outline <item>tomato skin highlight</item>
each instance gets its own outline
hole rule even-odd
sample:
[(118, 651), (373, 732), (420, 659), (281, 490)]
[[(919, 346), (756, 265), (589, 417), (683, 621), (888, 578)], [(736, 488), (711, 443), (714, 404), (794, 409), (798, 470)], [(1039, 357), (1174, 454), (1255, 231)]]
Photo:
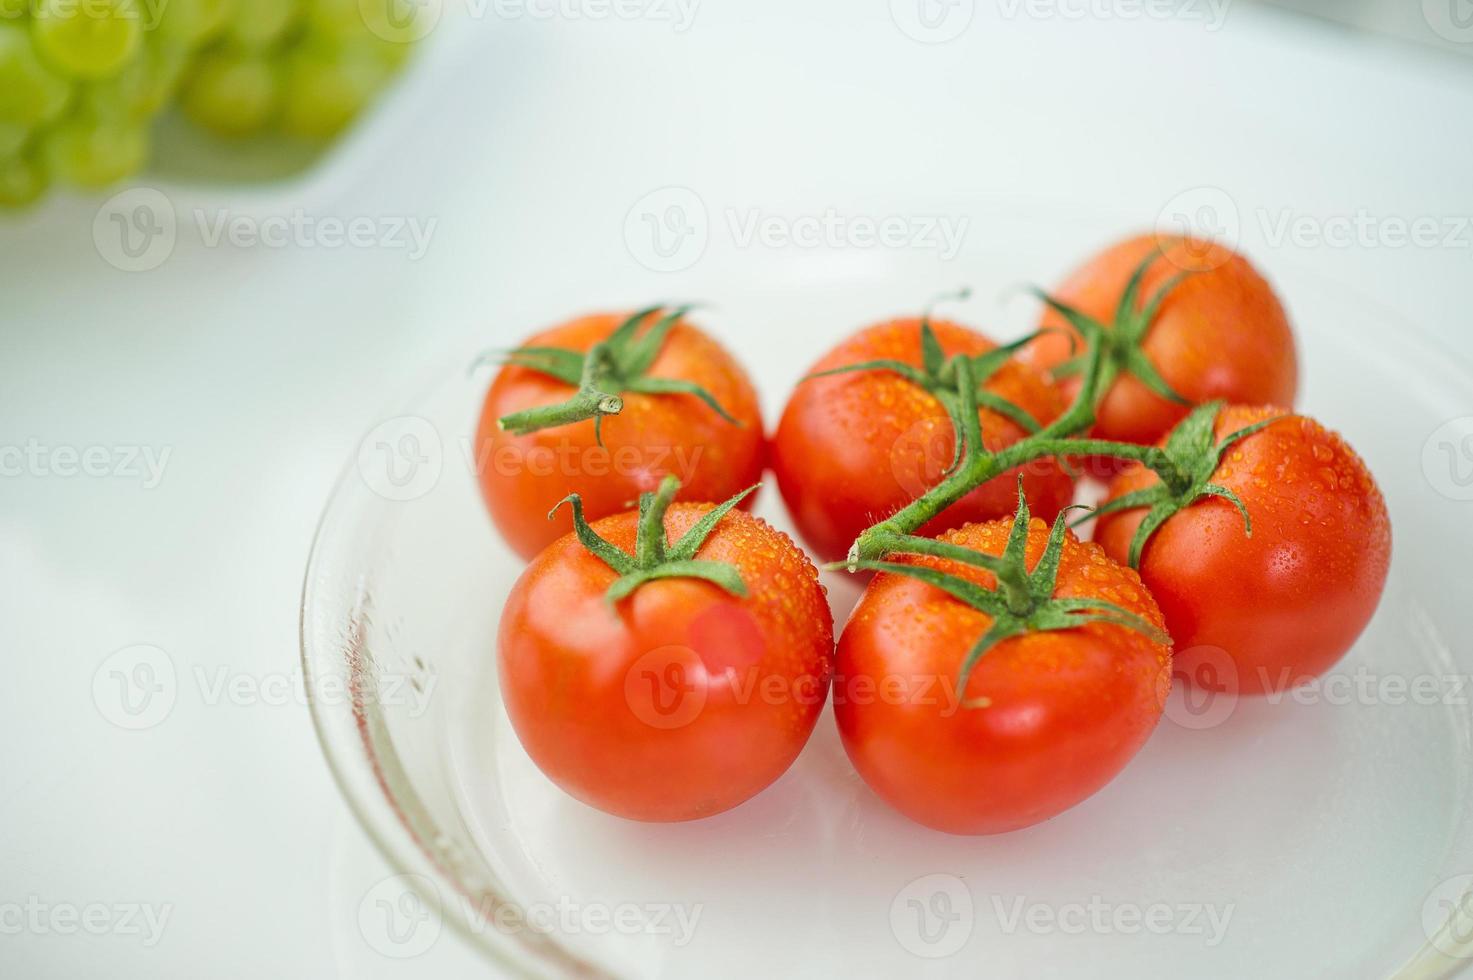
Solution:
[[(1163, 252), (1142, 280), (1142, 296), (1152, 296), (1178, 272), (1194, 270), (1168, 293), (1142, 343), (1142, 349), (1172, 390), (1194, 404), (1220, 399), (1234, 403), (1294, 405), (1298, 387), (1298, 363), (1294, 336), (1286, 312), (1270, 285), (1245, 257), (1219, 244), (1148, 234), (1118, 242), (1095, 255), (1068, 276), (1051, 295), (1109, 327), (1132, 273), (1158, 246)], [(1154, 444), (1182, 419), (1190, 409), (1160, 396), (1133, 375), (1123, 374), (1116, 379), (1099, 405), (1092, 437), (1141, 444)], [(1057, 312), (1048, 310), (1039, 325), (1052, 330), (1019, 353), (1022, 359), (1046, 371), (1069, 359), (1082, 339)], [(1077, 376), (1063, 380), (1066, 393), (1072, 398), (1082, 384)]]
[[(1289, 416), (1229, 448), (1211, 479), (1238, 494), (1253, 519), (1253, 537), (1246, 536), (1242, 516), (1228, 500), (1201, 498), (1166, 521), (1144, 547), (1139, 572), (1161, 607), (1176, 644), (1178, 667), (1198, 686), (1231, 693), (1257, 694), (1281, 692), (1328, 670), (1348, 651), (1372, 617), (1385, 586), (1391, 554), (1391, 527), (1385, 501), (1365, 463), (1343, 439), (1314, 421), (1281, 408), (1228, 406), (1214, 424), (1217, 439), (1277, 414)], [(1100, 517), (1094, 536), (1112, 557), (1123, 561), (1145, 512), (1137, 508)], [(1159, 482), (1155, 474), (1135, 463), (1111, 483), (1109, 500)], [(1226, 652), (1231, 668), (1224, 677), (1219, 650)], [(1197, 670), (1210, 661), (1212, 670)]]
[[(604, 594), (618, 576), (568, 534), (531, 562), (508, 597), (498, 631), (498, 667), (504, 702), (517, 735), (536, 765), (569, 795), (608, 813), (641, 821), (683, 821), (713, 815), (743, 803), (785, 773), (806, 743), (826, 700), (833, 668), (833, 622), (816, 569), (790, 538), (739, 509), (726, 516), (699, 551), (700, 559), (734, 563), (748, 588), (748, 597), (741, 599), (704, 580), (666, 579), (647, 583), (611, 608)], [(593, 523), (594, 530), (627, 553), (635, 547), (636, 514), (622, 514)], [(711, 505), (675, 504), (664, 521), (672, 541), (678, 539)]]
[[(892, 372), (866, 371), (801, 381), (790, 398), (772, 441), (772, 464), (783, 497), (805, 543), (826, 562), (843, 558), (858, 535), (872, 524), (886, 518), (940, 482), (953, 457), (954, 429), (943, 407), (929, 392)], [(1049, 521), (1073, 498), (1073, 480), (1056, 459), (1044, 459), (1002, 474), (948, 508), (915, 533), (933, 535), (962, 524), (1011, 514), (1016, 506), (1016, 481), (1020, 472), (1033, 513)], [(893, 359), (921, 367), (920, 318), (904, 318), (887, 321), (856, 333), (819, 359), (808, 374), (874, 359)], [(1068, 407), (1060, 391), (1039, 373), (1012, 360), (984, 383), (983, 388), (1016, 404), (1044, 426)], [(998, 346), (981, 334), (946, 320), (930, 321), (945, 353), (978, 355)], [(984, 445), (995, 452), (1028, 434), (1017, 423), (988, 409), (980, 409)]]
[[(693, 396), (623, 393), (623, 411), (602, 420), (602, 448), (596, 442), (594, 421), (588, 420), (518, 436), (500, 429), (497, 420), (516, 411), (562, 402), (575, 393), (573, 386), (524, 366), (506, 365), (496, 376), (485, 399), (476, 437), (475, 462), (480, 489), (494, 523), (511, 548), (528, 560), (572, 529), (571, 517), (565, 511), (549, 522), (547, 513), (573, 491), (582, 495), (589, 521), (626, 511), (642, 492), (653, 491), (668, 472), (682, 479), (681, 500), (724, 500), (759, 481), (764, 464), (764, 430), (756, 392), (741, 365), (712, 338), (684, 321), (674, 327), (649, 372), (651, 377), (687, 379), (704, 387), (742, 425), (734, 426)], [(601, 314), (579, 318), (529, 338), (524, 346), (549, 346), (585, 352), (627, 320), (627, 314)], [(641, 326), (641, 335), (654, 320), (652, 316)], [(741, 504), (750, 509), (754, 497)]]
[[(956, 678), (963, 659), (992, 619), (927, 584), (884, 572), (873, 579), (842, 634), (836, 655), (835, 714), (845, 749), (865, 783), (896, 809), (927, 827), (958, 835), (998, 834), (1036, 824), (1074, 806), (1106, 785), (1141, 748), (1159, 721), (1170, 684), (1170, 648), (1126, 627), (1096, 623), (1068, 631), (1032, 633), (1004, 640), (981, 657), (968, 682), (965, 699), (988, 698), (987, 707), (963, 707), (956, 695)], [(1070, 533), (1064, 541), (1056, 596), (1105, 598), (1159, 626), (1161, 614), (1134, 572), (1107, 559), (1097, 545), (1080, 542)], [(940, 539), (1000, 555), (1013, 521), (1009, 518), (947, 532)], [(899, 560), (938, 567), (989, 587), (992, 574), (939, 559), (909, 556)], [(1036, 518), (1029, 525), (1028, 562), (1035, 564), (1047, 544), (1048, 527)]]

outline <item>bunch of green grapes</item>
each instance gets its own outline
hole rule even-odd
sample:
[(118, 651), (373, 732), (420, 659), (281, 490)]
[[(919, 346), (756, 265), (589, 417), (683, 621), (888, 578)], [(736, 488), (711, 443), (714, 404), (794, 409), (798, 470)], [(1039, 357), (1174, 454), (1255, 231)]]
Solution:
[(403, 34), (416, 0), (0, 0), (0, 206), (17, 207), (38, 199), (53, 181), (88, 189), (105, 187), (137, 172), (148, 160), (150, 122), (176, 100), (188, 118), (219, 136), (242, 137), (270, 131), (313, 140), (329, 139), (341, 131), (387, 82), (409, 52), (411, 38)]
[(224, 136), (243, 136), (271, 130), (306, 139), (328, 139), (340, 132), (387, 83), (410, 50), (409, 38), (400, 35), (412, 18), (415, 0), (251, 0), (248, 8), (243, 1), (229, 17), (221, 38), (203, 52), (183, 85), (180, 104), (191, 121)]

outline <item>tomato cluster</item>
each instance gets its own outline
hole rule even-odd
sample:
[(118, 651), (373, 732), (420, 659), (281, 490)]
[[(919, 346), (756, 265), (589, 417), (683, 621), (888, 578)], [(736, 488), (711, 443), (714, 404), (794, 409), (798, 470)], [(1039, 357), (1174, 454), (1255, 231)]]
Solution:
[[(497, 643), (500, 686), (513, 727), (536, 765), (572, 796), (615, 815), (656, 822), (700, 818), (737, 806), (783, 775), (805, 746), (833, 686), (835, 722), (853, 767), (878, 796), (923, 825), (956, 834), (994, 834), (1034, 824), (1079, 803), (1109, 782), (1144, 744), (1160, 720), (1175, 671), (1206, 687), (1246, 694), (1281, 691), (1325, 672), (1347, 652), (1376, 610), (1389, 568), (1390, 524), (1384, 500), (1365, 464), (1341, 438), (1294, 410), (1298, 372), (1294, 338), (1281, 301), (1246, 258), (1218, 244), (1146, 235), (1105, 249), (1043, 298), (1047, 310), (1035, 334), (1004, 346), (959, 323), (925, 316), (881, 322), (841, 341), (797, 385), (769, 442), (751, 384), (735, 359), (676, 308), (576, 319), (508, 352), (486, 399), (478, 434), (481, 488), (497, 528), (530, 563), (506, 602)], [(868, 582), (838, 640), (818, 568), (793, 540), (744, 510), (769, 464), (799, 535), (818, 557)], [(1083, 472), (1109, 481), (1095, 510), (1073, 504)], [(1093, 541), (1079, 540), (1072, 528), (1093, 517)]]

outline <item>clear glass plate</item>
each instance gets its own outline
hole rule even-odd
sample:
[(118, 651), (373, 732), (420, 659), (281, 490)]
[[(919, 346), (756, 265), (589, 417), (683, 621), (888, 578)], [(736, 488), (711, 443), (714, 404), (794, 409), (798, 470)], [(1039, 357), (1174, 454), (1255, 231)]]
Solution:
[[(1301, 408), (1343, 432), (1369, 461), (1386, 493), (1394, 521), (1395, 555), (1385, 600), (1362, 640), (1325, 682), (1282, 699), (1200, 702), (1174, 690), (1166, 718), (1139, 757), (1112, 784), (1077, 808), (1030, 830), (989, 838), (957, 838), (925, 830), (890, 811), (853, 774), (827, 713), (794, 769), (762, 795), (730, 813), (686, 825), (643, 825), (605, 816), (563, 795), (535, 770), (510, 730), (497, 690), (493, 641), (501, 602), (523, 567), (492, 531), (474, 484), (471, 438), (487, 376), (467, 373), (472, 351), (457, 357), (394, 417), (373, 426), (329, 502), (310, 559), (302, 607), (303, 656), (316, 724), (332, 770), (360, 820), (401, 875), (380, 884), (359, 921), (368, 940), (389, 955), (415, 955), (430, 925), (458, 928), (495, 962), (532, 975), (692, 976), (944, 976), (1449, 977), (1473, 957), (1473, 851), (1469, 799), (1473, 609), (1466, 559), (1473, 546), (1473, 375), (1362, 298), (1300, 271), (1272, 269), (1300, 327), (1306, 376)], [(864, 269), (851, 276), (831, 268), (816, 288), (791, 270), (731, 291), (739, 295), (712, 324), (761, 381), (769, 418), (814, 352), (866, 320), (913, 307), (917, 287), (897, 270)], [(830, 575), (831, 600), (841, 624), (858, 593), (854, 584)], [(774, 487), (766, 488), (757, 513), (789, 529)], [(958, 315), (981, 325), (998, 319), (974, 306)]]

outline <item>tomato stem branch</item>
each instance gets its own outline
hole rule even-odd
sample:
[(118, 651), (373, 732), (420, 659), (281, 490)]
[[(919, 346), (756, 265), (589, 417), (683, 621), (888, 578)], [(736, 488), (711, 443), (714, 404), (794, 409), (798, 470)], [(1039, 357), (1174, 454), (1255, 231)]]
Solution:
[(848, 555), (851, 568), (859, 561), (883, 557), (885, 535), (911, 534), (971, 491), (1004, 472), (1044, 456), (1061, 455), (1074, 451), (1071, 439), (1094, 423), (1094, 404), (1105, 366), (1101, 327), (1087, 322), (1080, 331), (1088, 343), (1084, 383), (1067, 411), (1038, 431), (996, 454), (987, 451), (982, 440), (970, 363), (957, 363), (957, 385), (952, 404), (953, 423), (961, 434), (961, 453), (952, 471), (939, 484), (889, 517), (861, 533)]

